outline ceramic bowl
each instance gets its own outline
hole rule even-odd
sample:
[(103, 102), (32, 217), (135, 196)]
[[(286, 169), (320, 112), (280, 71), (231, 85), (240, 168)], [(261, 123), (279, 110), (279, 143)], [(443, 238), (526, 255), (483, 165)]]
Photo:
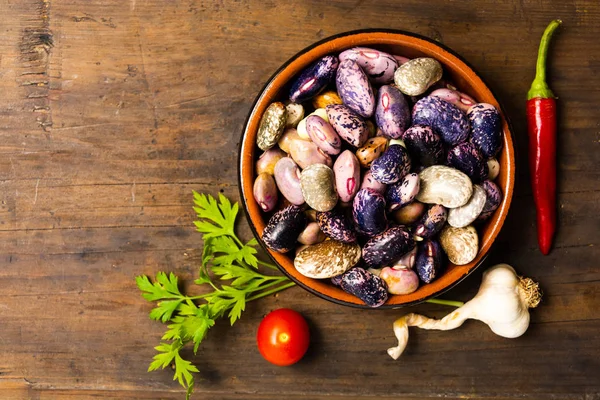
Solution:
[(261, 239), (263, 230), (268, 220), (253, 197), (253, 184), (255, 177), (255, 162), (261, 152), (256, 145), (256, 136), (261, 116), (271, 102), (286, 100), (291, 82), (303, 69), (318, 59), (329, 54), (338, 54), (347, 49), (359, 46), (370, 47), (394, 54), (412, 58), (425, 56), (435, 58), (443, 65), (445, 73), (459, 90), (473, 97), (479, 102), (489, 103), (497, 107), (503, 115), (503, 146), (498, 158), (500, 165), (500, 173), (495, 182), (500, 186), (504, 195), (503, 201), (492, 217), (479, 229), (480, 249), (476, 258), (470, 264), (458, 266), (450, 264), (443, 273), (431, 283), (421, 285), (417, 291), (407, 295), (391, 295), (386, 303), (381, 308), (394, 308), (418, 303), (437, 296), (454, 286), (481, 264), (499, 233), (509, 210), (513, 193), (515, 170), (514, 150), (510, 126), (503, 110), (495, 96), (483, 80), (465, 60), (445, 46), (430, 39), (408, 32), (385, 30), (364, 30), (345, 33), (324, 39), (301, 51), (280, 67), (269, 80), (254, 102), (245, 125), (239, 151), (239, 183), (241, 199), (250, 225), (255, 235), (276, 264), (282, 271), (301, 287), (322, 298), (340, 304), (368, 309), (361, 300), (343, 291), (326, 280), (315, 280), (302, 275), (293, 267), (293, 251), (288, 254), (281, 254), (268, 250)]

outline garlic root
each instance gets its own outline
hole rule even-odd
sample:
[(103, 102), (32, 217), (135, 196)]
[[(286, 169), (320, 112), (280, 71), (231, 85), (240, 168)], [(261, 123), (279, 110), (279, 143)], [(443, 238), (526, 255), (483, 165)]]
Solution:
[(512, 267), (506, 264), (499, 264), (486, 271), (483, 275), (482, 283), (476, 297), (438, 321), (418, 314), (411, 313), (397, 319), (392, 326), (399, 345), (388, 349), (388, 354), (396, 360), (402, 353), (406, 347), (409, 337), (408, 326), (415, 326), (422, 329), (447, 330), (458, 328), (468, 319), (475, 319), (486, 323), (496, 335), (510, 338), (514, 338), (522, 335), (527, 329), (529, 325), (529, 308), (535, 308), (541, 301), (542, 293), (537, 283), (529, 278), (518, 277)]

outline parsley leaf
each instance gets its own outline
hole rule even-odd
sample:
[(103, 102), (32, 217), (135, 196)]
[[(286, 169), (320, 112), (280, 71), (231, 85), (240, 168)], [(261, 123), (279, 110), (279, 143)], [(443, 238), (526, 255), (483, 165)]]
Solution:
[(158, 303), (150, 312), (150, 318), (165, 323), (167, 327), (148, 370), (151, 371), (171, 365), (174, 369), (174, 377), (186, 390), (186, 400), (191, 396), (194, 386), (193, 373), (199, 372), (197, 367), (180, 355), (180, 350), (192, 342), (195, 355), (211, 327), (227, 313), (231, 326), (239, 320), (248, 302), (278, 292), (294, 285), (288, 278), (280, 275), (265, 275), (259, 271), (261, 266), (276, 270), (275, 266), (259, 260), (256, 256), (258, 241), (253, 238), (244, 244), (235, 234), (234, 227), (239, 208), (237, 203), (232, 204), (225, 196), (219, 194), (218, 201), (212, 196), (194, 192), (194, 209), (198, 217), (194, 224), (201, 233), (204, 244), (198, 278), (194, 280), (195, 284), (209, 289), (209, 292), (196, 296), (186, 296), (179, 291), (177, 276), (171, 273), (158, 272), (152, 282), (148, 276), (136, 276), (137, 285), (146, 300)]

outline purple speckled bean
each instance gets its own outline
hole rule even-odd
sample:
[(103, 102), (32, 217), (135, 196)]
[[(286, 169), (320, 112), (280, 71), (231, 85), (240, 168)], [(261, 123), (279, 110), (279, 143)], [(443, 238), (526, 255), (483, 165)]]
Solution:
[(488, 175), (488, 166), (486, 161), (478, 148), (473, 143), (468, 142), (462, 143), (450, 149), (448, 153), (447, 160), (448, 165), (466, 174), (470, 178), (473, 183), (478, 183), (486, 179)]
[(386, 192), (386, 200), (389, 210), (393, 211), (406, 205), (412, 202), (420, 189), (420, 180), (418, 174), (414, 173), (410, 173), (403, 177), (403, 179), (399, 182), (389, 186)]
[(361, 299), (367, 305), (371, 307), (378, 307), (384, 304), (387, 300), (388, 296), (386, 284), (382, 279), (360, 267), (355, 267), (343, 274), (340, 281), (340, 286), (344, 291)]
[(331, 282), (336, 286), (340, 286), (341, 284), (343, 274), (339, 274), (341, 275), (337, 275), (331, 278)]
[(410, 269), (385, 267), (381, 270), (380, 277), (382, 279), (386, 282), (388, 293), (396, 295), (403, 295), (413, 293), (419, 286), (419, 279), (416, 273)]
[(413, 124), (422, 124), (430, 126), (441, 138), (447, 145), (454, 146), (467, 140), (469, 133), (469, 123), (466, 115), (460, 109), (453, 105), (436, 97), (428, 96), (421, 99), (414, 105), (412, 115)]
[(441, 205), (437, 204), (430, 207), (415, 227), (413, 233), (417, 236), (424, 239), (430, 238), (440, 231), (446, 223), (448, 214), (447, 209)]
[(366, 141), (368, 139), (369, 133), (367, 125), (361, 117), (345, 105), (330, 105), (326, 107), (326, 112), (330, 123), (340, 137), (354, 147), (361, 147)]
[(383, 232), (369, 239), (363, 247), (362, 252), (362, 256), (367, 266), (377, 268), (388, 265), (394, 262), (414, 248), (415, 242), (411, 233), (405, 228), (400, 226), (396, 226), (390, 228)]
[(278, 190), (273, 176), (267, 173), (260, 173), (257, 177), (254, 183), (253, 190), (253, 196), (263, 211), (266, 212), (273, 210), (273, 209), (277, 203), (278, 197)]
[(441, 88), (431, 92), (430, 96), (437, 97), (445, 101), (454, 105), (466, 113), (470, 107), (476, 103), (474, 99), (467, 95), (456, 90), (448, 88)]
[(417, 124), (419, 125), (414, 125), (405, 131), (402, 138), (413, 161), (425, 167), (442, 163), (445, 159), (445, 151), (443, 143), (439, 135), (435, 134), (429, 126)]
[(337, 91), (346, 106), (347, 106), (361, 116), (367, 118), (371, 117), (374, 111), (375, 105), (375, 100), (373, 90), (366, 74), (354, 60), (346, 60), (341, 62), (338, 68), (336, 78)]
[(339, 55), (340, 63), (348, 59), (355, 61), (365, 72), (373, 83), (382, 84), (393, 82), (394, 72), (398, 66), (398, 62), (392, 55), (375, 49), (360, 47), (356, 47), (343, 52)]
[(385, 85), (380, 88), (377, 94), (376, 109), (375, 114), (377, 125), (385, 136), (394, 139), (400, 138), (410, 123), (410, 108), (404, 96), (399, 90), (394, 87), (389, 85)]
[(500, 115), (498, 111), (493, 105), (485, 103), (480, 103), (469, 108), (467, 115), (469, 119), (471, 127), (471, 133), (470, 142), (476, 145), (481, 151), (486, 158), (493, 157), (498, 153), (502, 145), (502, 123)]
[(295, 162), (303, 169), (304, 169), (313, 164), (323, 164), (332, 167), (332, 160), (330, 156), (322, 151), (314, 142), (305, 140), (293, 140), (290, 144), (290, 155)]
[(440, 244), (437, 240), (429, 239), (418, 245), (418, 250), (415, 263), (415, 269), (421, 281), (428, 283), (432, 282), (439, 274), (445, 266), (446, 257)]
[(282, 158), (286, 157), (286, 153), (277, 147), (273, 147), (263, 153), (259, 158), (256, 163), (256, 174), (267, 173), (273, 176), (274, 172), (274, 168), (277, 162)]
[(274, 176), (278, 189), (289, 202), (295, 205), (302, 205), (305, 201), (302, 193), (300, 181), (300, 171), (296, 163), (290, 157), (284, 157), (277, 162), (274, 169)]
[(477, 222), (483, 222), (489, 218), (492, 215), (502, 202), (503, 196), (501, 189), (493, 181), (487, 180), (481, 184), (486, 192), (486, 202), (483, 209), (481, 213), (477, 219)]
[(354, 153), (349, 150), (346, 150), (340, 154), (333, 165), (333, 169), (335, 176), (336, 189), (338, 193), (339, 197), (342, 202), (348, 202), (352, 200), (359, 189), (360, 177), (360, 165), (358, 160)]
[(339, 208), (334, 208), (333, 210), (326, 212), (317, 212), (317, 221), (321, 230), (324, 234), (332, 239), (345, 243), (352, 243), (356, 241), (356, 235), (354, 231), (352, 223), (344, 211)]
[(378, 158), (372, 162), (370, 169), (372, 176), (378, 181), (385, 184), (391, 184), (397, 182), (405, 176), (410, 171), (411, 165), (411, 160), (406, 149), (398, 144), (393, 144)]
[(290, 91), (290, 101), (296, 103), (300, 103), (307, 100), (316, 95), (324, 89), (334, 76), (339, 64), (338, 57), (329, 55), (322, 58), (301, 72), (292, 85)]
[(360, 189), (356, 195), (353, 202), (353, 219), (357, 229), (361, 233), (367, 236), (374, 236), (384, 231), (387, 227), (386, 207), (383, 195), (371, 189)]
[(272, 250), (281, 253), (285, 253), (295, 247), (297, 242), (297, 238), (304, 229), (306, 225), (306, 217), (303, 211), (302, 207), (291, 205), (273, 214), (269, 220), (262, 233), (262, 238), (266, 246)]
[(310, 115), (306, 121), (306, 130), (311, 140), (325, 153), (331, 155), (338, 155), (341, 149), (341, 142), (340, 138), (331, 125), (318, 115)]
[(374, 190), (382, 194), (385, 194), (387, 186), (386, 184), (381, 183), (374, 179), (370, 170), (367, 170), (364, 174), (360, 188), (361, 189), (369, 188)]

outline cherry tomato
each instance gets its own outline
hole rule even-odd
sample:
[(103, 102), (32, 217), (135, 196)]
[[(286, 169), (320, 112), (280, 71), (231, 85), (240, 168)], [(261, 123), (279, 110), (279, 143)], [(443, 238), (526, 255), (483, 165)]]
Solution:
[(279, 366), (288, 366), (297, 362), (303, 357), (307, 350), (309, 345), (309, 330), (307, 322), (302, 315), (295, 311), (287, 308), (283, 308), (272, 311), (260, 323), (257, 334), (257, 340), (258, 348), (262, 356), (268, 361)]

